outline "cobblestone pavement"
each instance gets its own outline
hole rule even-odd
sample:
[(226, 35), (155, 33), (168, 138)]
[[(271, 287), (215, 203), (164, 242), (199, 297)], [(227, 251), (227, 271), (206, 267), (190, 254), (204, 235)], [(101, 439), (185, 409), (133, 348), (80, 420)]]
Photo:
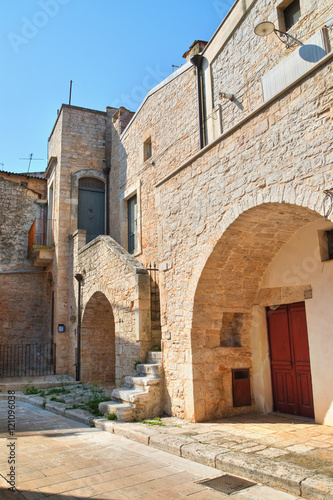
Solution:
[[(213, 468), (193, 462), (104, 431), (76, 422), (23, 402), (16, 402), (16, 426), (15, 435), (10, 437), (8, 433), (8, 409), (6, 401), (0, 401), (0, 433), (1, 442), (0, 465), (0, 499), (21, 500), (19, 499), (35, 500), (50, 498), (57, 500), (87, 499), (92, 498), (100, 500), (114, 499), (155, 500), (188, 498), (194, 500), (204, 500), (230, 498), (237, 500), (292, 500), (297, 498), (263, 485), (256, 485), (229, 496), (201, 484), (202, 480), (219, 476), (224, 473)], [(8, 456), (12, 448), (15, 453), (15, 470), (16, 492), (7, 491), (9, 485), (5, 479), (9, 471)]]

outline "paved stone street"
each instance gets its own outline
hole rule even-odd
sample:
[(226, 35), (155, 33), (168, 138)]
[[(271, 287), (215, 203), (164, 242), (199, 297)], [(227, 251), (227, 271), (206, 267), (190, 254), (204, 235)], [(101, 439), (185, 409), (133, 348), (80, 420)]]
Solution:
[[(0, 401), (1, 458), (0, 465), (1, 470), (0, 499), (18, 499), (37, 500), (48, 497), (54, 500), (66, 500), (94, 498), (100, 500), (142, 499), (153, 500), (189, 498), (195, 500), (223, 499), (231, 497), (198, 483), (202, 480), (219, 476), (224, 472), (167, 453), (141, 444), (116, 435), (105, 432), (51, 413), (22, 402), (16, 403), (16, 421), (17, 425), (15, 446), (17, 475), (16, 480), (17, 492), (8, 491), (8, 484), (5, 479), (9, 471), (7, 444), (14, 441), (9, 437), (7, 428), (8, 414), (6, 401)], [(292, 500), (297, 498), (262, 485), (255, 485), (230, 496), (235, 500), (257, 499)]]

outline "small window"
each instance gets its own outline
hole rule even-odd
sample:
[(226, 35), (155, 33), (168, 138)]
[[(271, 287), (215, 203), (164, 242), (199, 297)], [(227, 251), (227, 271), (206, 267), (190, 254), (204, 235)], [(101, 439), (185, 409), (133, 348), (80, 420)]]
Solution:
[(144, 161), (148, 160), (152, 155), (152, 148), (151, 137), (149, 137), (144, 143)]
[(294, 0), (283, 10), (285, 25), (285, 30), (288, 31), (300, 18), (301, 17), (300, 4), (299, 0)]
[(128, 226), (128, 251), (131, 255), (137, 252), (137, 196), (135, 195), (129, 199), (128, 198), (127, 204)]

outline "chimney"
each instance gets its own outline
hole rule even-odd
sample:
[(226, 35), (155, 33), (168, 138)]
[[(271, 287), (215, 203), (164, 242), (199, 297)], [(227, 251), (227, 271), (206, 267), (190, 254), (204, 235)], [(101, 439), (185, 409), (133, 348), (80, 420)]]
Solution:
[(183, 58), (186, 58), (186, 62), (188, 62), (191, 58), (193, 56), (197, 54), (202, 52), (206, 46), (208, 42), (200, 40), (195, 40), (187, 51), (183, 54)]
[(113, 121), (116, 129), (119, 135), (121, 135), (134, 115), (136, 113), (130, 111), (124, 107), (120, 107), (115, 113), (113, 116)]

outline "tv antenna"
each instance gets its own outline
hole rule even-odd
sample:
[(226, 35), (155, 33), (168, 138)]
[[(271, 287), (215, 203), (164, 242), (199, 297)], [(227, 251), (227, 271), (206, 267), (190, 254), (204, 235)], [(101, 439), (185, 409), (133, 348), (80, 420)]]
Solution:
[(32, 159), (33, 160), (36, 161), (40, 161), (44, 159), (38, 158), (33, 158), (33, 154), (32, 152), (29, 156), (29, 158), (18, 158), (21, 160), (29, 160), (29, 163), (27, 172), (29, 172), (31, 164)]
[(72, 82), (73, 84), (72, 80), (70, 80), (70, 84), (69, 97), (69, 105), (71, 105), (72, 89)]

